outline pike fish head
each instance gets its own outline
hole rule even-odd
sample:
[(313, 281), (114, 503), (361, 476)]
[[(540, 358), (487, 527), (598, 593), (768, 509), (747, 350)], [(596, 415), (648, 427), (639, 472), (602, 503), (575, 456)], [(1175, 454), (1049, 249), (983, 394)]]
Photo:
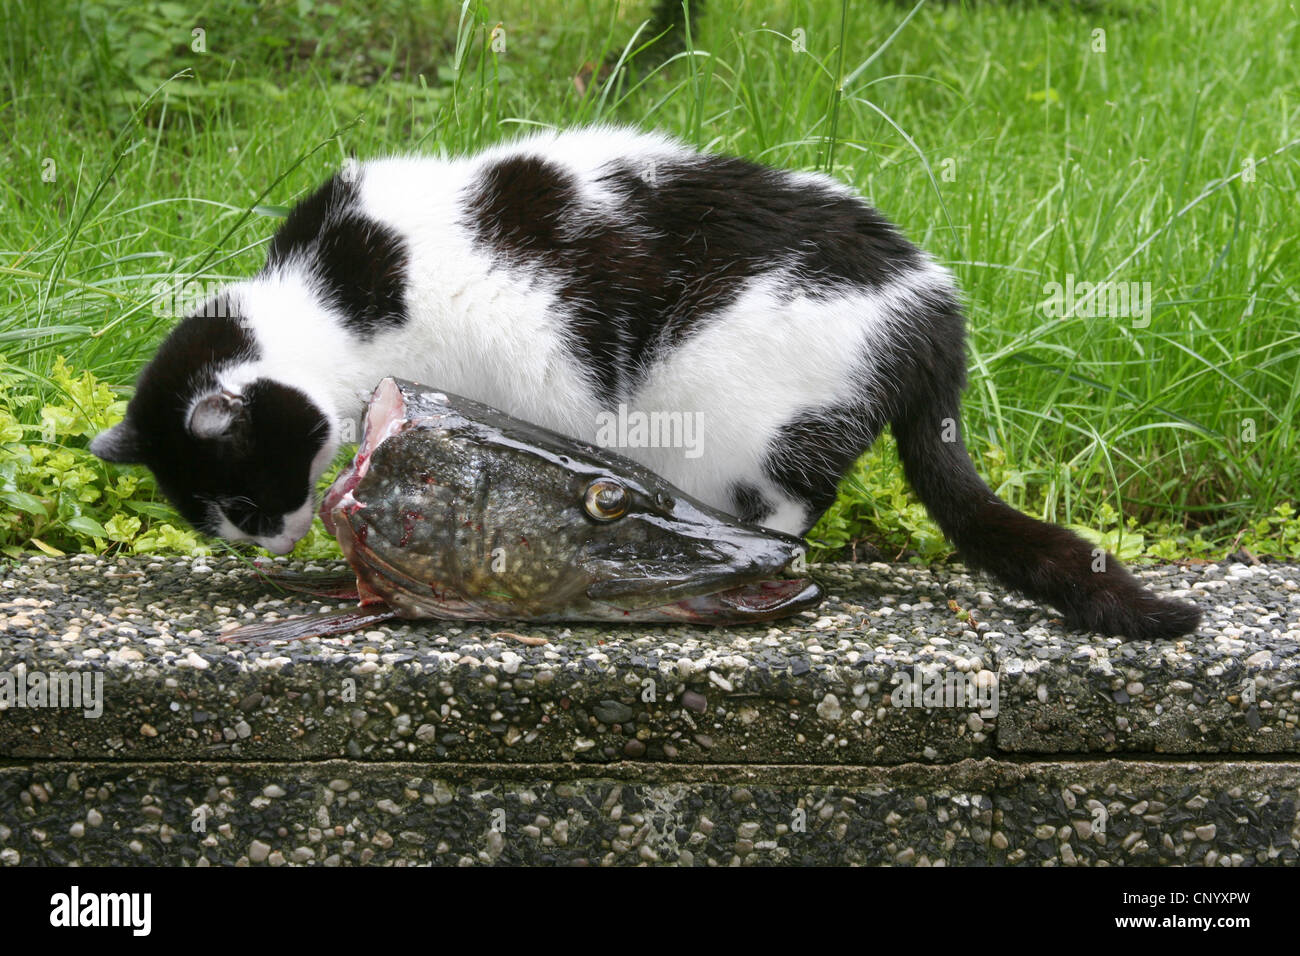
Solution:
[(687, 621), (710, 623), (770, 619), (817, 603), (822, 594), (815, 584), (781, 576), (805, 551), (798, 538), (747, 525), (688, 496), (630, 459), (516, 419), (474, 401), (390, 378), (375, 391), (358, 457), (327, 495), (324, 508), (364, 588), (409, 615), (487, 619)]

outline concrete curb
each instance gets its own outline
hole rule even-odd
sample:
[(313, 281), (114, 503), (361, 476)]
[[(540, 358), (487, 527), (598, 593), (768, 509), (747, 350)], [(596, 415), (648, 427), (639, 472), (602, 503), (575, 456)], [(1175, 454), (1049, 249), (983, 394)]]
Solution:
[[(823, 566), (816, 571), (833, 594), (818, 612), (771, 628), (619, 630), (416, 622), (329, 640), (254, 646), (220, 644), (214, 635), (235, 623), (319, 609), (320, 603), (273, 592), (237, 563), (37, 560), (15, 568), (0, 588), (0, 679), (29, 694), (33, 674), (103, 676), (103, 715), (88, 720), (80, 707), (11, 707), (0, 712), (0, 754), (12, 757), (103, 759), (405, 759), (508, 762), (609, 761), (627, 758), (692, 763), (849, 763), (945, 762), (1000, 753), (1300, 753), (1300, 566), (1164, 568), (1146, 572), (1154, 587), (1200, 601), (1208, 619), (1200, 634), (1172, 642), (1129, 642), (1066, 632), (1035, 608), (983, 592), (963, 573), (912, 568)], [(548, 634), (551, 644), (529, 648), (502, 633)], [(1226, 606), (1206, 597), (1231, 586), (1234, 602)]]
[[(414, 622), (330, 640), (256, 646), (219, 644), (215, 635), (235, 624), (320, 609), (320, 602), (273, 592), (237, 561), (33, 559), (5, 570), (0, 595), (0, 864), (279, 864), (676, 863), (701, 865), (890, 863), (920, 865), (1295, 864), (1300, 847), (1296, 789), (1300, 786), (1300, 567), (1292, 565), (1167, 567), (1143, 570), (1152, 587), (1199, 602), (1207, 619), (1200, 632), (1180, 641), (1143, 643), (1068, 633), (1037, 607), (993, 594), (960, 569), (831, 565), (814, 569), (831, 594), (819, 611), (767, 628), (568, 628)], [(75, 687), (93, 692), (77, 706), (50, 693)], [(550, 638), (542, 647), (519, 643), (516, 633)]]

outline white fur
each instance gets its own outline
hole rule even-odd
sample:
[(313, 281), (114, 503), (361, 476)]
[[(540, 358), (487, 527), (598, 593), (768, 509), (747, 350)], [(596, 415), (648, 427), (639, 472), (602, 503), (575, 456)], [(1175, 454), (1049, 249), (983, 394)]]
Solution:
[[(602, 166), (616, 159), (643, 164), (648, 177), (660, 176), (659, 162), (693, 155), (670, 138), (603, 126), (565, 133), (543, 132), (462, 160), (394, 156), (359, 167), (362, 212), (398, 230), (409, 253), (408, 324), (358, 343), (294, 263), (236, 286), (234, 292), (263, 357), (225, 369), (219, 383), (233, 391), (264, 375), (306, 392), (332, 422), (331, 435), (312, 468), (313, 483), (335, 452), (363, 410), (361, 399), (385, 375), (404, 377), (465, 395), (577, 438), (594, 441), (601, 405), (584, 368), (566, 345), (562, 306), (546, 277), (526, 267), (504, 267), (476, 245), (464, 223), (466, 193), (485, 165), (512, 154), (536, 154), (565, 167), (576, 177), (591, 216), (620, 217), (620, 198), (594, 182)], [(619, 396), (632, 410), (704, 413), (703, 454), (696, 459), (672, 448), (617, 448), (705, 502), (729, 511), (731, 487), (741, 480), (761, 490), (777, 509), (765, 524), (789, 532), (801, 531), (811, 517), (767, 478), (760, 466), (769, 447), (793, 414), (870, 393), (862, 356), (882, 353), (907, 337), (896, 327), (895, 316), (920, 290), (952, 287), (948, 273), (934, 265), (902, 275), (882, 289), (785, 298), (791, 281), (783, 263), (773, 263), (771, 271), (748, 283), (736, 300), (650, 368), (633, 394)], [(286, 548), (307, 530), (311, 498), (287, 520), (284, 533), (265, 545)], [(825, 176), (799, 174), (810, 183), (847, 190)]]
[(848, 291), (822, 298), (801, 295), (784, 301), (779, 294), (792, 280), (777, 271), (753, 281), (733, 304), (649, 369), (644, 382), (628, 401), (629, 409), (701, 411), (703, 419), (701, 456), (691, 459), (680, 449), (655, 448), (631, 450), (627, 453), (707, 503), (728, 509), (730, 489), (739, 479), (757, 488), (778, 508), (763, 524), (790, 533), (801, 532), (811, 518), (803, 504), (788, 497), (762, 470), (768, 448), (795, 413), (862, 400), (870, 386), (870, 364), (864, 366), (864, 356), (885, 354), (906, 337), (898, 318), (921, 291), (950, 284), (946, 270), (933, 266), (903, 276), (881, 289)]

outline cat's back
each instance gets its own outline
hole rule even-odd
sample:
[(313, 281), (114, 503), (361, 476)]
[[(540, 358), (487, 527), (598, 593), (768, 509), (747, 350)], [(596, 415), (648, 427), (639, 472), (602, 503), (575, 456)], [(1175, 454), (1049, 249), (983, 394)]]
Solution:
[[(466, 156), (407, 155), (375, 159), (346, 170), (297, 207), (272, 243), (268, 271), (299, 262), (353, 343), (346, 360), (361, 380), (382, 364), (385, 373), (439, 383), (515, 413), (529, 412), (548, 426), (587, 438), (594, 412), (625, 400), (679, 408), (752, 393), (755, 379), (774, 385), (768, 433), (793, 402), (819, 403), (852, 390), (863, 356), (897, 338), (895, 321), (918, 292), (947, 290), (949, 278), (855, 192), (824, 174), (782, 170), (737, 157), (699, 152), (665, 135), (598, 125), (567, 131), (542, 131)], [(826, 383), (822, 389), (784, 386), (792, 374)]]

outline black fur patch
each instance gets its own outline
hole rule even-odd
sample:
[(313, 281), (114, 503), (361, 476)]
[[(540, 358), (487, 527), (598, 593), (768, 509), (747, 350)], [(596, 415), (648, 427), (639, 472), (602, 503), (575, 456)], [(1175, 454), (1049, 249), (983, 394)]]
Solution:
[(772, 506), (763, 496), (759, 489), (747, 483), (735, 483), (730, 490), (730, 494), (733, 513), (743, 521), (748, 523), (759, 524), (771, 514)]
[(357, 212), (357, 185), (337, 175), (294, 208), (271, 242), (266, 267), (267, 271), (293, 260), (305, 264), (324, 286), (329, 302), (340, 311), (348, 328), (365, 340), (385, 329), (402, 327), (407, 321), (406, 289), (409, 258), (404, 241), (396, 231)]
[(763, 465), (765, 473), (787, 494), (808, 505), (808, 525), (800, 531), (805, 532), (834, 501), (839, 481), (874, 441), (883, 424), (878, 407), (864, 403), (802, 413), (781, 429), (780, 437), (769, 449)]
[(335, 175), (308, 197), (295, 205), (272, 239), (268, 248), (267, 267), (282, 265), (291, 257), (308, 255), (326, 225), (355, 207), (358, 199), (358, 189), (355, 181), (349, 182), (340, 175)]
[(237, 316), (229, 315), (229, 306), (214, 302), (204, 306), (200, 314), (183, 319), (162, 343), (154, 357), (140, 374), (134, 395), (129, 403), (126, 418), (135, 428), (140, 456), (149, 463), (175, 456), (178, 470), (184, 466), (185, 454), (176, 447), (178, 432), (184, 429), (184, 416), (193, 397), (215, 387), (217, 371), (223, 366), (258, 358), (260, 350)]
[(485, 171), (470, 204), (477, 221), (473, 224), (480, 239), (490, 242), (506, 256), (525, 260), (535, 257), (547, 260), (547, 265), (560, 266), (560, 261), (549, 261), (559, 253), (577, 245), (569, 236), (576, 232), (570, 218), (578, 214), (576, 186), (566, 172), (543, 158), (534, 156), (521, 156), (498, 161)]
[(209, 302), (197, 315), (185, 319), (176, 326), (138, 378), (136, 390), (128, 405), (125, 421), (133, 436), (133, 457), (153, 470), (159, 486), (185, 518), (197, 528), (210, 531), (206, 506), (198, 497), (200, 489), (214, 487), (220, 479), (202, 453), (201, 443), (187, 431), (185, 420), (192, 399), (216, 387), (216, 373), (222, 366), (257, 358), (258, 348), (237, 317), (213, 313), (228, 311)]
[(284, 515), (302, 506), (310, 489), (310, 465), (328, 435), (328, 424), (323, 414), (299, 390), (265, 379), (252, 382), (244, 392), (246, 426), (236, 442), (221, 451), (220, 442), (204, 443), (207, 451), (218, 450), (227, 467), (227, 477), (221, 487), (227, 494), (220, 504), (231, 521), (244, 532), (256, 536), (273, 536), (282, 532)]
[(589, 365), (603, 399), (625, 397), (660, 350), (678, 344), (704, 318), (733, 302), (747, 279), (781, 268), (792, 272), (789, 294), (826, 295), (846, 286), (875, 287), (922, 263), (920, 254), (897, 230), (861, 200), (766, 167), (735, 158), (697, 157), (637, 165), (626, 161), (612, 164), (597, 182), (619, 199), (613, 211), (586, 206), (572, 177), (562, 167), (534, 155), (501, 159), (484, 170), (469, 199), (467, 225), (504, 262), (544, 270), (569, 310), (574, 342)]
[(894, 317), (898, 346), (864, 357), (863, 380), (871, 382), (872, 390), (841, 406), (805, 410), (783, 427), (778, 440), (770, 447), (764, 463), (765, 471), (789, 496), (808, 503), (810, 525), (834, 502), (840, 480), (873, 443), (886, 422), (895, 419), (900, 410), (928, 402), (936, 395), (959, 395), (965, 383), (964, 325), (959, 303), (949, 291), (935, 288), (917, 292), (912, 304)]

